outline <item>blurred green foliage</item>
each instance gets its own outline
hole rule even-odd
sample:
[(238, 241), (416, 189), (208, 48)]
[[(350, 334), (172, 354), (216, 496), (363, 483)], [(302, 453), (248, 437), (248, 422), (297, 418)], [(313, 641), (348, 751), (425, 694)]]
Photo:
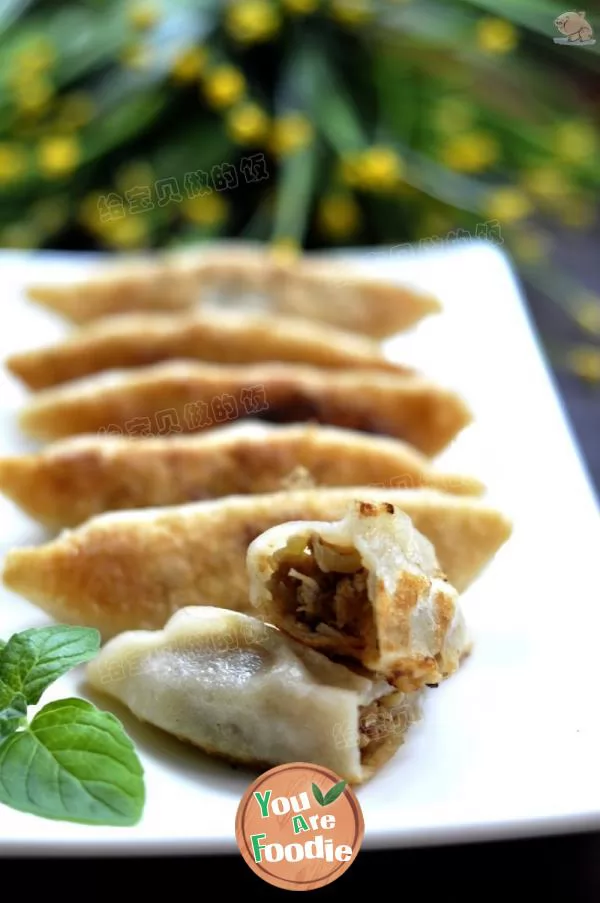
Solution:
[(451, 233), (475, 235), (491, 222), (526, 270), (554, 296), (568, 299), (585, 329), (600, 333), (600, 313), (592, 299), (550, 268), (552, 223), (579, 230), (593, 226), (600, 178), (597, 102), (600, 43), (565, 47), (555, 21), (565, 8), (546, 0), (202, 0), (2, 0), (0, 8), (0, 246), (143, 249), (228, 234), (273, 241), (282, 249), (347, 244), (437, 241)]

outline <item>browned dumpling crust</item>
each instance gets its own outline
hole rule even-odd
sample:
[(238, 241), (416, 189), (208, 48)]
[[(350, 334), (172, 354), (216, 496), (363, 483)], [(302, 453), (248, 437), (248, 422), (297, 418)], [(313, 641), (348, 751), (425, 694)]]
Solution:
[(370, 436), (349, 430), (307, 425), (291, 426), (235, 425), (188, 435), (176, 431), (163, 438), (132, 438), (124, 436), (78, 436), (58, 441), (33, 454), (0, 459), (0, 490), (33, 518), (52, 528), (75, 526), (90, 517), (108, 511), (173, 505), (231, 495), (265, 493), (300, 485), (331, 486), (373, 485), (407, 489), (428, 486), (456, 494), (481, 495), (484, 486), (474, 477), (444, 473), (434, 468), (428, 458), (399, 440)]
[(43, 284), (30, 286), (28, 292), (31, 299), (77, 323), (83, 323), (116, 313), (150, 311), (173, 311), (189, 309), (197, 305), (239, 310), (251, 310), (295, 316), (317, 321), (377, 338), (382, 338), (410, 327), (428, 314), (440, 311), (437, 298), (409, 286), (370, 278), (364, 275), (352, 264), (331, 262), (305, 257), (295, 261), (284, 261), (258, 247), (234, 245), (219, 248), (196, 248), (189, 251), (151, 256), (108, 267), (81, 281), (62, 285)]
[(340, 520), (355, 500), (392, 503), (411, 518), (415, 527), (433, 543), (442, 571), (460, 593), (470, 584), (510, 535), (512, 525), (502, 513), (478, 500), (427, 490), (380, 490), (364, 488), (313, 489), (249, 496), (234, 496), (175, 507), (101, 515), (41, 546), (11, 550), (5, 560), (3, 579), (6, 587), (28, 598), (59, 621), (97, 627), (106, 637), (130, 629), (162, 627), (175, 610), (184, 606), (210, 604), (234, 610), (250, 609), (246, 555), (249, 544), (268, 528), (290, 521)]
[(100, 374), (37, 393), (23, 410), (20, 419), (21, 428), (30, 437), (41, 440), (51, 440), (82, 433), (133, 430), (142, 435), (159, 435), (176, 422), (184, 432), (194, 432), (245, 417), (254, 417), (277, 423), (310, 421), (390, 436), (404, 440), (430, 456), (439, 453), (471, 420), (471, 414), (462, 398), (458, 394), (423, 377), (366, 370), (348, 371), (325, 370), (299, 365), (273, 364), (238, 366), (184, 362), (167, 362), (146, 367)]
[(227, 364), (251, 364), (273, 361), (338, 369), (368, 369), (410, 374), (412, 369), (393, 364), (384, 357), (377, 342), (340, 329), (292, 317), (251, 313), (208, 311), (180, 314), (126, 314), (102, 319), (72, 333), (64, 340), (49, 346), (12, 355), (7, 362), (8, 369), (30, 389), (39, 390), (106, 370), (136, 367), (174, 359), (184, 359)]

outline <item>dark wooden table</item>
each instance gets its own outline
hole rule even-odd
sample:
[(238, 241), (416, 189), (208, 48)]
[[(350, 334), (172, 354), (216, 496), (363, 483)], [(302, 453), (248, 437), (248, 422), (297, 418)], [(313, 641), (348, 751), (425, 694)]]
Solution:
[[(380, 897), (402, 898), (408, 894), (419, 899), (466, 903), (485, 901), (491, 892), (516, 903), (532, 894), (551, 903), (600, 903), (600, 832), (551, 838), (362, 853), (349, 871), (334, 884), (313, 894), (329, 899), (351, 899), (363, 894), (369, 903)], [(166, 859), (61, 860), (3, 863), (5, 876), (13, 870), (23, 875), (28, 890), (54, 888), (79, 894), (80, 881), (92, 890), (97, 882), (102, 893), (123, 887), (123, 882), (129, 878), (138, 898), (153, 881), (167, 880), (176, 896), (181, 892), (199, 899), (238, 892), (264, 899), (281, 898), (286, 892), (272, 888), (253, 875), (239, 855), (223, 857), (181, 857)], [(571, 376), (557, 373), (555, 379), (588, 464), (597, 492), (600, 486), (600, 392), (588, 388)], [(530, 290), (528, 294), (532, 315), (549, 344), (583, 340), (581, 335), (560, 309)], [(596, 255), (594, 246), (582, 247), (565, 239), (560, 251), (566, 264), (587, 275), (587, 285), (600, 293), (600, 272), (596, 272)]]

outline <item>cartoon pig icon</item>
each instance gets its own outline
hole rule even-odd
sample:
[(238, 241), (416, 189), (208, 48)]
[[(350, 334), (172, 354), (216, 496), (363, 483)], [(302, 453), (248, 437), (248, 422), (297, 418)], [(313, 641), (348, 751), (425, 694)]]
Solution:
[(588, 41), (592, 38), (593, 32), (592, 27), (586, 19), (586, 13), (573, 11), (561, 14), (555, 21), (555, 25), (558, 30), (567, 37), (570, 42), (583, 42)]

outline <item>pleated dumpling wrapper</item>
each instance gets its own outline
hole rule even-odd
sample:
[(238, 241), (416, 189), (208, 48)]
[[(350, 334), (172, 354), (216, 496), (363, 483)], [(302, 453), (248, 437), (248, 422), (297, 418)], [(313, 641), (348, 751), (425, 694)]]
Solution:
[(77, 436), (57, 441), (36, 453), (0, 459), (0, 490), (31, 516), (51, 527), (74, 526), (104, 511), (166, 506), (238, 494), (253, 494), (309, 485), (322, 486), (384, 485), (407, 487), (429, 486), (456, 494), (481, 495), (484, 487), (475, 477), (442, 473), (432, 467), (430, 459), (399, 440), (362, 434), (352, 430), (312, 425), (275, 426), (250, 421), (188, 435), (145, 438), (113, 436)]
[(201, 604), (203, 599), (232, 610), (248, 611), (250, 607), (246, 557), (249, 544), (264, 531), (278, 524), (300, 520), (310, 521), (342, 518), (355, 499), (392, 502), (411, 517), (415, 526), (433, 542), (443, 571), (459, 592), (466, 588), (510, 536), (511, 523), (501, 512), (479, 500), (423, 489), (378, 489), (345, 487), (288, 491), (250, 496), (230, 496), (217, 500), (170, 507), (102, 514), (42, 545), (12, 549), (5, 557), (3, 576), (5, 587), (29, 599), (59, 621), (97, 627), (106, 638), (124, 630), (162, 628), (175, 609)]
[(335, 522), (292, 522), (271, 528), (253, 541), (248, 550), (247, 562), (250, 581), (250, 600), (260, 616), (303, 643), (331, 655), (352, 658), (371, 671), (381, 674), (400, 689), (410, 691), (427, 684), (437, 684), (455, 671), (468, 648), (467, 632), (456, 591), (442, 574), (431, 542), (416, 530), (410, 518), (392, 504), (356, 501), (342, 520)]
[(184, 250), (130, 259), (126, 262), (100, 269), (88, 278), (71, 284), (53, 284), (30, 286), (28, 292), (30, 298), (77, 323), (83, 323), (112, 314), (125, 312), (186, 310), (197, 306), (290, 315), (348, 329), (364, 335), (381, 338), (410, 327), (428, 314), (440, 311), (438, 299), (414, 288), (371, 277), (353, 264), (306, 257), (284, 262), (261, 246), (223, 244), (210, 247), (202, 244)]
[(410, 723), (418, 717), (418, 694), (398, 693), (388, 682), (362, 676), (291, 639), (273, 627), (249, 616), (211, 607), (187, 607), (176, 613), (163, 630), (126, 632), (110, 641), (86, 670), (90, 685), (124, 703), (137, 717), (199, 747), (207, 753), (260, 768), (298, 761), (311, 762), (328, 768), (349, 782), (362, 783), (397, 750)]
[(101, 319), (74, 331), (61, 341), (51, 345), (12, 355), (7, 361), (7, 368), (31, 389), (39, 390), (107, 370), (138, 367), (167, 360), (181, 359), (230, 364), (250, 364), (271, 361), (306, 364), (333, 369), (366, 369), (393, 372), (410, 372), (408, 368), (393, 364), (385, 358), (377, 342), (345, 330), (292, 317), (232, 311), (201, 311), (195, 313), (173, 314), (125, 314)]
[(166, 362), (120, 371), (108, 371), (37, 392), (19, 415), (20, 426), (28, 437), (44, 441), (85, 433), (122, 431), (145, 435), (165, 435), (165, 429), (174, 424), (187, 433), (213, 428), (225, 423), (250, 417), (277, 423), (315, 422), (401, 438), (431, 457), (440, 452), (472, 421), (472, 414), (459, 394), (424, 377), (408, 374), (361, 370), (326, 370), (306, 365), (270, 363), (242, 366), (180, 361)]

